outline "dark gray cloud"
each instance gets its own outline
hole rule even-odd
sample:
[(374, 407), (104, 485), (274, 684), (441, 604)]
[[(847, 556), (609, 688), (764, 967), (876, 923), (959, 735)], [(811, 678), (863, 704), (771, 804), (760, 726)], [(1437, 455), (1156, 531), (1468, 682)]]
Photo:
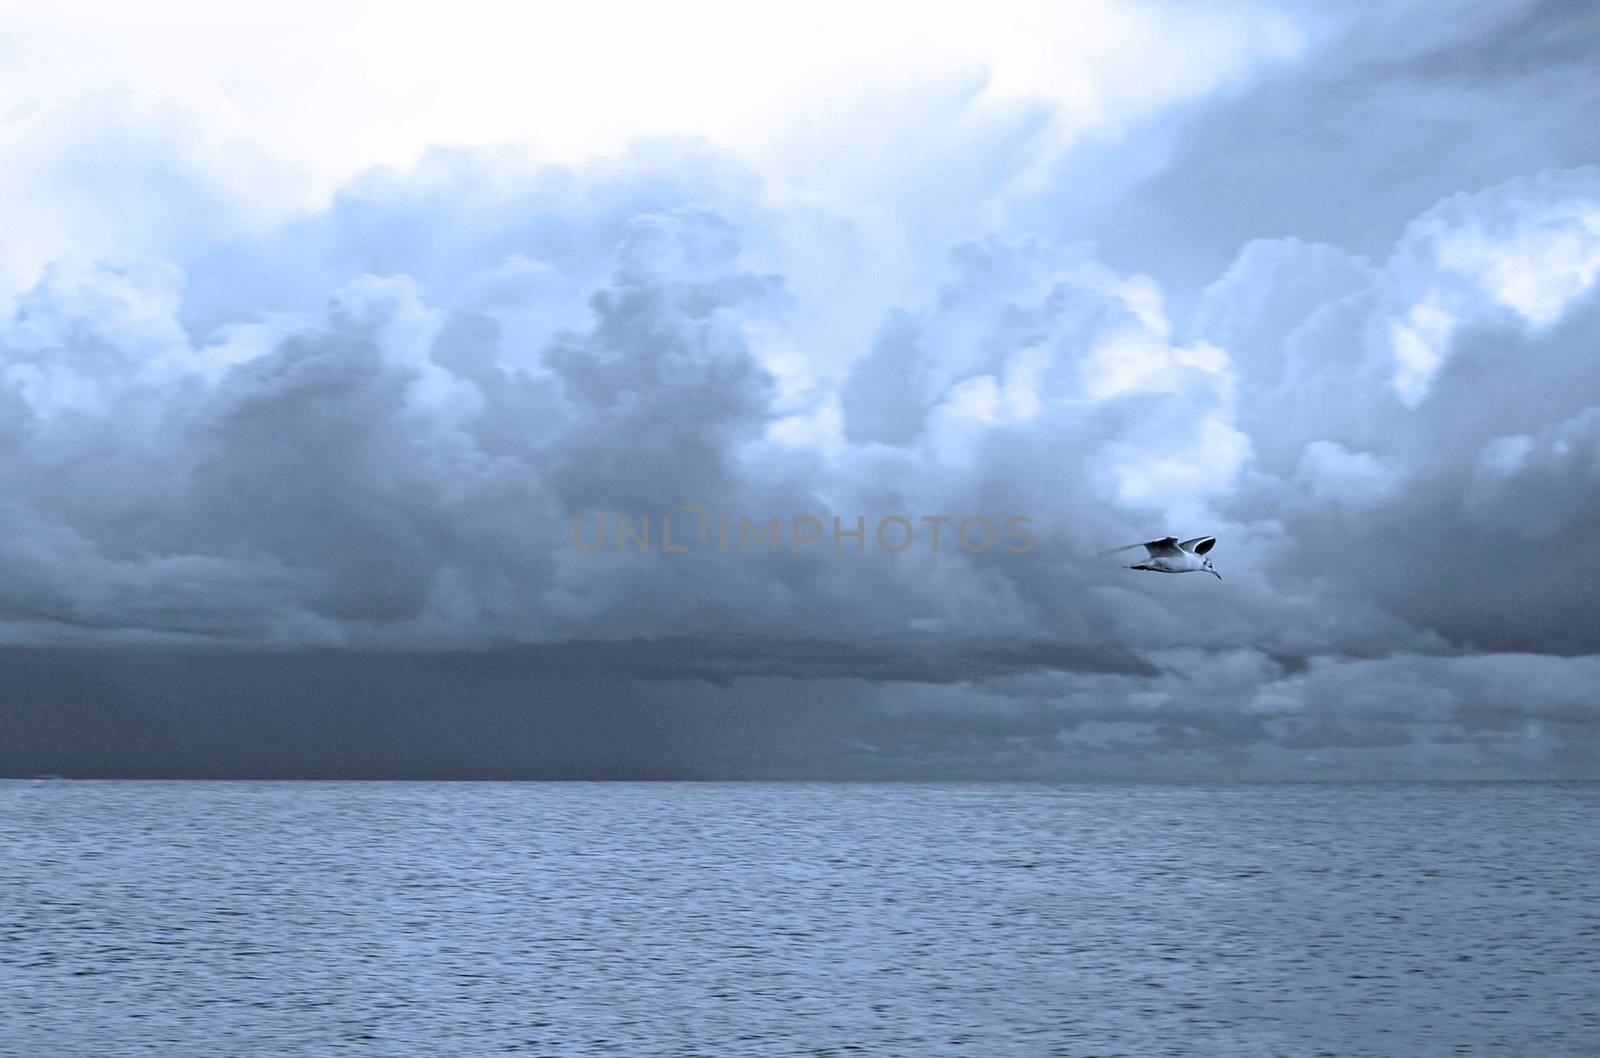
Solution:
[[(1250, 651), (1167, 655), (1161, 676), (1062, 673), (1010, 652), (988, 671), (1010, 670), (985, 684), (903, 681), (941, 677), (927, 667), (891, 668), (882, 683), (829, 674), (842, 665), (814, 649), (815, 666), (767, 661), (787, 649), (777, 644), (732, 679), (685, 679), (676, 659), (665, 659), (669, 672), (648, 671), (670, 647), (630, 643), (465, 651), (235, 651), (132, 648), (8, 648), (0, 651), (8, 734), (0, 743), (0, 773), (136, 777), (937, 779), (1500, 778), (1591, 775), (1600, 727), (1588, 688), (1597, 676), (1594, 660), (1517, 655), (1318, 662), (1295, 674)], [(750, 674), (769, 668), (790, 669), (788, 676)]]
[[(438, 150), (412, 171), (369, 174), (323, 209), (265, 235), (183, 233), (166, 252), (52, 266), (0, 325), (0, 713), (4, 773), (780, 777), (1331, 777), (1594, 775), (1600, 764), (1593, 685), (1600, 612), (1572, 565), (1600, 512), (1600, 173), (1593, 144), (1571, 122), (1594, 88), (1575, 44), (1594, 28), (1581, 8), (1473, 8), (1448, 26), (1424, 9), (1369, 10), (1311, 27), (1301, 59), (1067, 154), (1042, 197), (989, 173), (1013, 219), (946, 248), (934, 282), (908, 290), (875, 274), (905, 246), (809, 204), (780, 200), (738, 165), (702, 144), (658, 143), (586, 169), (525, 169), (489, 152)], [(1218, 534), (1222, 581), (1129, 574), (1101, 549), (1169, 532)], [(780, 549), (720, 549), (685, 507), (783, 525)], [(1032, 550), (968, 552), (955, 542), (955, 521), (1029, 517)], [(1143, 174), (1088, 213), (1066, 202), (1085, 166)], [(915, 546), (892, 555), (870, 539), (890, 515), (912, 522)], [(619, 551), (617, 519), (652, 521), (652, 553)], [(832, 546), (833, 517), (866, 521), (866, 547)], [(574, 546), (572, 521), (613, 528), (598, 554)], [(816, 518), (823, 540), (791, 545), (793, 518)], [(937, 186), (922, 175), (913, 209), (938, 210)], [(924, 517), (951, 517), (936, 553)], [(687, 553), (662, 553), (666, 516)]]

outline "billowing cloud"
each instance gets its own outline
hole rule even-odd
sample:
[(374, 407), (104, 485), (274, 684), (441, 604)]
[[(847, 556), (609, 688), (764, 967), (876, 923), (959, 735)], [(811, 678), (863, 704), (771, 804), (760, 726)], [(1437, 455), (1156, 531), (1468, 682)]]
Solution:
[[(926, 235), (884, 230), (940, 208), (937, 180), (874, 220), (778, 189), (731, 155), (699, 142), (664, 141), (589, 166), (543, 167), (504, 152), (455, 148), (351, 182), (324, 207), (270, 225), (171, 223), (123, 253), (56, 260), (16, 297), (0, 330), (0, 638), (19, 673), (34, 664), (147, 724), (176, 657), (195, 658), (199, 698), (223, 697), (230, 671), (294, 684), (299, 710), (394, 659), (425, 687), (400, 694), (391, 675), (373, 683), (417, 711), (448, 710), (452, 672), (522, 739), (540, 728), (497, 712), (520, 700), (574, 738), (585, 694), (617, 726), (659, 704), (684, 739), (706, 738), (705, 715), (743, 725), (744, 751), (649, 758), (649, 739), (608, 741), (612, 772), (777, 775), (1575, 775), (1600, 767), (1592, 686), (1600, 612), (1571, 562), (1600, 524), (1600, 378), (1592, 354), (1600, 307), (1600, 169), (1565, 165), (1456, 188), (1414, 206), (1386, 243), (1311, 231), (1251, 231), (1202, 283), (1130, 267), (1139, 239), (1095, 245), (1069, 209), (1038, 213), (1039, 190), (1108, 146), (1090, 143), (1019, 173), (964, 175), (1003, 208), (912, 268), (905, 257)], [(1167, 533), (1216, 533), (1222, 580), (1131, 574), (1103, 549)], [(0, 702), (38, 727), (60, 698), (19, 677)], [(1173, 121), (1208, 122), (1264, 102), (1243, 87)], [(1463, 44), (1434, 39), (1434, 50), (1385, 59), (1415, 80)], [(238, 751), (259, 721), (230, 705), (210, 729)], [(32, 737), (0, 768), (48, 771), (52, 739)], [(360, 705), (339, 737), (370, 729), (382, 703)], [(496, 752), (475, 774), (519, 774), (514, 755)], [(1347, 27), (1330, 36), (1374, 64), (1376, 52)], [(374, 770), (411, 768), (404, 737)], [(1180, 149), (1167, 157), (1164, 180), (1197, 163)], [(546, 757), (526, 774), (564, 773), (570, 761)], [(814, 711), (799, 727), (775, 719), (783, 709)], [(1334, 75), (1309, 66), (1297, 92)], [(1172, 126), (1141, 130), (1170, 148)], [(289, 770), (327, 768), (315, 754)]]

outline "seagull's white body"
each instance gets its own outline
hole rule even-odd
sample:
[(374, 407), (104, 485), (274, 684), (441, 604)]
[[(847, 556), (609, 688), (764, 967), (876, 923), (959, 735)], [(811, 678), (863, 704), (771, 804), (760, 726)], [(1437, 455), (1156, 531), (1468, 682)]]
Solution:
[(1209, 572), (1220, 580), (1221, 576), (1213, 567), (1208, 555), (1216, 541), (1214, 537), (1200, 537), (1180, 542), (1175, 537), (1170, 536), (1161, 539), (1115, 549), (1119, 551), (1142, 547), (1147, 551), (1147, 559), (1126, 568), (1163, 573)]

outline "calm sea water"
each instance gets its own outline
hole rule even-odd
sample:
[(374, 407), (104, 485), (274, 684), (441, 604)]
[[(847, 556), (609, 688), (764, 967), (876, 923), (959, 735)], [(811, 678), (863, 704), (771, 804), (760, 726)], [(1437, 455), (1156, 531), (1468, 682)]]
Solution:
[(1600, 1055), (1600, 785), (1482, 785), (1142, 787), (604, 784), (50, 782), (0, 782), (0, 1054), (29, 1056), (820, 1055)]

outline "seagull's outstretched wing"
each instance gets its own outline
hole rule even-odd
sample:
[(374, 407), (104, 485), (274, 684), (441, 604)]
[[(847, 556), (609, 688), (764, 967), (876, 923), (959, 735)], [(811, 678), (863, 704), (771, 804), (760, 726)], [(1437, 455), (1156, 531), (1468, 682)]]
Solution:
[(1153, 541), (1143, 543), (1151, 558), (1170, 557), (1181, 554), (1176, 537), (1169, 536)]
[(1146, 550), (1150, 558), (1174, 556), (1180, 554), (1178, 547), (1178, 542), (1175, 537), (1169, 536), (1157, 540), (1136, 544), (1131, 544), (1102, 553), (1110, 554), (1142, 547)]
[(1187, 540), (1178, 545), (1182, 551), (1189, 552), (1202, 556), (1206, 555), (1214, 546), (1217, 539), (1211, 535)]

